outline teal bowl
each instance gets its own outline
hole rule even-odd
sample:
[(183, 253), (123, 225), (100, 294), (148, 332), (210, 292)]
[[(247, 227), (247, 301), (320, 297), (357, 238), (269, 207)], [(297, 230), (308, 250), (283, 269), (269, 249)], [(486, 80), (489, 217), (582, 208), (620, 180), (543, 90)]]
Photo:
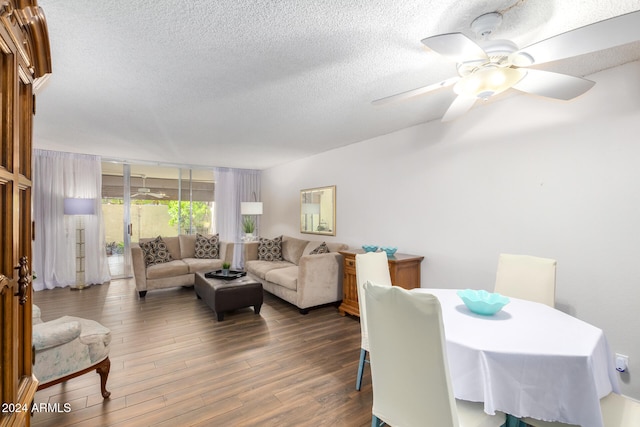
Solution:
[(394, 256), (397, 250), (397, 247), (381, 247), (381, 250), (387, 253), (387, 256), (390, 257)]
[(372, 245), (363, 245), (362, 248), (365, 252), (375, 252), (378, 250), (378, 246)]
[(458, 296), (462, 299), (466, 306), (474, 313), (487, 316), (493, 315), (500, 311), (504, 306), (510, 302), (510, 298), (497, 293), (490, 293), (484, 290), (478, 290), (466, 289), (457, 291)]

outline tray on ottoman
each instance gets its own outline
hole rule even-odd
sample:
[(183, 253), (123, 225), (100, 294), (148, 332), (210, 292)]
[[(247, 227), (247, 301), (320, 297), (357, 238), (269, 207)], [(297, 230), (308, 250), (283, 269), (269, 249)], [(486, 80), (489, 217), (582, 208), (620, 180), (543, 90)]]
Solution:
[(218, 321), (224, 320), (224, 313), (241, 308), (252, 306), (256, 315), (260, 313), (261, 306), (263, 302), (263, 291), (261, 283), (249, 278), (242, 277), (231, 280), (226, 280), (214, 278), (207, 278), (205, 273), (196, 273), (195, 280), (194, 289), (198, 298), (204, 300), (211, 309), (216, 312)]
[(224, 275), (222, 270), (218, 270), (205, 273), (205, 278), (213, 278), (225, 280), (233, 280), (245, 276), (247, 272), (243, 271), (229, 270), (228, 274)]

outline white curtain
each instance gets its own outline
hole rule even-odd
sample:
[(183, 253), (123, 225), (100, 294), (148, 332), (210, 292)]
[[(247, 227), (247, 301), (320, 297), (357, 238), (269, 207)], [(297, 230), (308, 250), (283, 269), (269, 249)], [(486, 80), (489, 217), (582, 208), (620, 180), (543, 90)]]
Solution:
[(37, 277), (34, 283), (34, 290), (51, 289), (55, 287), (65, 287), (76, 283), (76, 266), (75, 251), (77, 218), (64, 214), (63, 202), (65, 198), (93, 198), (95, 214), (83, 216), (85, 231), (85, 281), (89, 284), (96, 284), (108, 282), (110, 277), (105, 247), (105, 233), (101, 205), (101, 158), (97, 156), (42, 150), (34, 150), (33, 187), (33, 216), (35, 223), (35, 238), (33, 248), (33, 268)]
[[(225, 168), (214, 168), (215, 181), (216, 229), (220, 236), (220, 240), (224, 241), (235, 242), (233, 266), (237, 267), (242, 265), (242, 252), (243, 248), (240, 240), (243, 234), (241, 225), (242, 221), (240, 210), (240, 202), (260, 201), (260, 185), (261, 171)], [(256, 233), (259, 233), (259, 216), (256, 218)]]

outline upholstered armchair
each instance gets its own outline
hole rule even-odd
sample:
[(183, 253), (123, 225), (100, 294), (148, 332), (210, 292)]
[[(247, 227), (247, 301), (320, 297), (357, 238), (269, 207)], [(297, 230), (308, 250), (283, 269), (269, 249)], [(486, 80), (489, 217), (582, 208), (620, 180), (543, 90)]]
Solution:
[(92, 320), (69, 316), (65, 316), (51, 321), (43, 322), (41, 318), (41, 309), (33, 304), (33, 343), (35, 355), (34, 373), (39, 382), (38, 391), (94, 370), (100, 375), (101, 383), (101, 395), (106, 399), (111, 395), (106, 389), (107, 378), (110, 370), (109, 352), (111, 339), (111, 333), (109, 329)]

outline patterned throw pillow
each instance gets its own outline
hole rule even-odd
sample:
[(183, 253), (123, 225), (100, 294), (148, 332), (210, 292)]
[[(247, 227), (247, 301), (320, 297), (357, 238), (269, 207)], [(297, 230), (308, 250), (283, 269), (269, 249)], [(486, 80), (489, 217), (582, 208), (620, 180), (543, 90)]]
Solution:
[(146, 266), (150, 266), (167, 262), (172, 261), (172, 258), (165, 243), (160, 235), (155, 239), (150, 241), (144, 242), (139, 244), (143, 252)]
[(326, 242), (323, 242), (323, 243), (310, 252), (310, 254), (320, 254), (329, 253), (330, 251), (327, 245), (326, 246)]
[(199, 234), (196, 234), (195, 249), (195, 258), (208, 259), (219, 259), (219, 234), (209, 237)]
[(278, 261), (283, 260), (282, 253), (282, 235), (271, 240), (262, 237), (259, 239), (258, 250), (258, 259), (266, 261)]

